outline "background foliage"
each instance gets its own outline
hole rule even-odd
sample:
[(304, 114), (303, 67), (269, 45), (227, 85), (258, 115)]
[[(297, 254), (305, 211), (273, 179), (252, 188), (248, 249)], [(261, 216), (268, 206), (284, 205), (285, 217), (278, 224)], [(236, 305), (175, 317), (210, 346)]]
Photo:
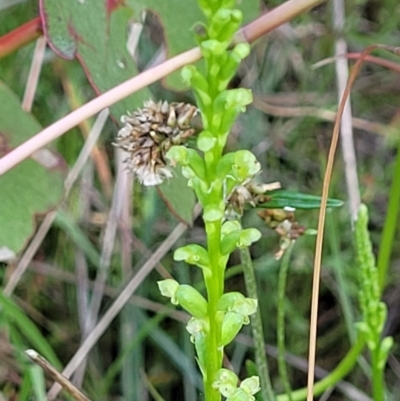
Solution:
[[(106, 219), (110, 209), (116, 162), (111, 144), (117, 130), (117, 118), (128, 109), (136, 108), (146, 98), (193, 101), (189, 93), (176, 88), (176, 76), (165, 85), (157, 84), (112, 109), (115, 119), (107, 123), (98, 145), (103, 165), (110, 166), (111, 178), (105, 181), (100, 178), (99, 164), (89, 163), (70, 195), (59, 207), (62, 211), (14, 292), (13, 299), (23, 313), (18, 315), (4, 300), (0, 319), (0, 390), (5, 399), (29, 399), (31, 377), (22, 350), (33, 346), (58, 367), (67, 363), (82, 340), (87, 298), (99, 267), (99, 256), (103, 251)], [(231, 86), (252, 88), (255, 101), (239, 119), (229, 140), (228, 150), (243, 148), (252, 150), (262, 165), (262, 181), (280, 181), (284, 188), (320, 195), (322, 176), (332, 129), (332, 115), (337, 103), (334, 63), (316, 64), (334, 54), (334, 39), (332, 5), (328, 2), (276, 30), (256, 43)], [(129, 304), (109, 328), (89, 357), (83, 387), (91, 399), (182, 399), (193, 400), (198, 398), (200, 381), (193, 358), (193, 351), (182, 322), (184, 315), (164, 308), (165, 301), (158, 293), (156, 281), (171, 274), (181, 282), (197, 283), (200, 279), (195, 272), (173, 261), (170, 252), (143, 283)], [(136, 72), (124, 46), (108, 47), (104, 36), (109, 22), (124, 37), (127, 19), (141, 15), (124, 8), (111, 13), (113, 21), (105, 14), (91, 25), (76, 19), (77, 28), (85, 26), (91, 30), (79, 32), (78, 46), (87, 47), (102, 54), (106, 62), (90, 67), (83, 50), (79, 54), (95, 89), (90, 84), (78, 60), (62, 60), (51, 49), (47, 50), (32, 112), (36, 123), (34, 130), (21, 126), (20, 110), (10, 94), (0, 104), (0, 156), (6, 138), (16, 140), (14, 134), (31, 135), (39, 125), (47, 126), (74, 108)], [(361, 120), (353, 121), (361, 196), (369, 208), (371, 236), (377, 251), (387, 210), (388, 190), (392, 184), (398, 134), (400, 88), (398, 74), (369, 62), (358, 77), (352, 95), (353, 115)], [(355, 335), (353, 323), (360, 318), (357, 302), (355, 265), (349, 211), (345, 207), (328, 213), (320, 304), (318, 354), (319, 376), (333, 369), (345, 355)], [(141, 187), (135, 182), (133, 192), (132, 238), (133, 252), (130, 261), (120, 261), (127, 243), (122, 226), (107, 272), (106, 285), (100, 315), (107, 309), (124, 280), (142, 264), (178, 223), (155, 189)], [(290, 377), (293, 389), (305, 385), (309, 307), (314, 238), (305, 237), (298, 240), (293, 250), (286, 291), (286, 336)], [(20, 225), (7, 225), (16, 213), (25, 223), (42, 220), (44, 211), (61, 199), (62, 171), (43, 172), (39, 178), (29, 166), (21, 183), (16, 180), (4, 181), (18, 170), (0, 178), (0, 239), (19, 234), (20, 244), (14, 250), (20, 249), (28, 238), (21, 235)], [(347, 19), (344, 34), (351, 52), (358, 52), (372, 43), (399, 44), (400, 10), (396, 0), (352, 0), (346, 2)], [(189, 17), (196, 21), (195, 1), (176, 4), (166, 10), (148, 12), (135, 63), (142, 71), (166, 45), (169, 56), (192, 46), (186, 40)], [(280, 262), (274, 259), (279, 240), (274, 232), (266, 227), (253, 211), (245, 219), (245, 226), (258, 226), (264, 237), (251, 249), (257, 276), (268, 352), (275, 356), (277, 285)], [(384, 299), (388, 305), (389, 314), (385, 333), (399, 342), (400, 247), (398, 234), (393, 246)], [(30, 44), (0, 60), (0, 78), (21, 100), (34, 47)], [(38, 6), (34, 0), (0, 4), (0, 35), (5, 34), (38, 15)], [(366, 378), (367, 360), (362, 360), (346, 379), (348, 385), (333, 389), (330, 400), (362, 399), (360, 394), (371, 392)], [(86, 128), (80, 127), (73, 130), (56, 142), (54, 148), (70, 168), (74, 164), (84, 140)], [(247, 333), (244, 329), (243, 334), (228, 350), (229, 361), (237, 372), (245, 372), (246, 360), (254, 358)], [(389, 359), (387, 374), (388, 389), (394, 400), (399, 390), (399, 353), (396, 345)], [(331, 186), (331, 196), (347, 201), (343, 161), (338, 156)], [(244, 289), (238, 255), (232, 255), (226, 286), (228, 290)], [(193, 242), (204, 243), (201, 221), (196, 221), (175, 246)], [(38, 214), (29, 218), (22, 213), (35, 203), (30, 191), (47, 195), (44, 203), (34, 209)], [(307, 227), (317, 227), (316, 211), (298, 212), (298, 221)], [(274, 389), (280, 394), (283, 390), (274, 361), (270, 357)], [(3, 263), (0, 275), (5, 286), (16, 264)], [(23, 212), (8, 203), (12, 195), (27, 202)], [(256, 1), (247, 3), (249, 21), (260, 12)], [(185, 33), (176, 32), (178, 17), (185, 21)], [(14, 117), (13, 132), (7, 133), (4, 123)], [(271, 1), (261, 5), (262, 9), (278, 5), (281, 1)], [(352, 399), (349, 388), (358, 390)], [(45, 7), (56, 3), (44, 0)], [(82, 273), (87, 287), (82, 289)], [(110, 51), (121, 52), (110, 58)], [(32, 320), (38, 329), (31, 329)]]

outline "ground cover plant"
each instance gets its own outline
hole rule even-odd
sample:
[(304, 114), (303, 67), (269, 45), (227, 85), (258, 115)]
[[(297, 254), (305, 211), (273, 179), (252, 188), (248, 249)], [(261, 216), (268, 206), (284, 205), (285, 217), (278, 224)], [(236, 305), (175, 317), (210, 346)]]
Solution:
[[(53, 0), (12, 2), (0, 5), (0, 99), (0, 258), (2, 266), (0, 391), (3, 399), (154, 400), (376, 400), (395, 400), (398, 389), (398, 273), (398, 237), (400, 194), (398, 144), (398, 67), (399, 8), (395, 2), (290, 0), (286, 3), (224, 0), (98, 2), (59, 3)], [(340, 126), (342, 152), (332, 168)], [(351, 108), (344, 104), (351, 90)], [(349, 71), (348, 60), (357, 59)]]

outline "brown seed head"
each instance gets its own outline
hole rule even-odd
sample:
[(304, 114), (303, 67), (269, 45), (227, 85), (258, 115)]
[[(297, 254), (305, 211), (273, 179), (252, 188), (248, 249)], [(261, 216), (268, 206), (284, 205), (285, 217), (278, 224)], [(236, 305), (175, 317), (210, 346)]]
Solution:
[(156, 103), (151, 100), (144, 103), (144, 107), (121, 117), (121, 121), (124, 125), (119, 131), (114, 145), (121, 148), (127, 152), (128, 156), (125, 160), (132, 171), (136, 173), (140, 182), (147, 186), (157, 185), (163, 182), (165, 178), (172, 178), (172, 173), (166, 163), (165, 156), (167, 152), (172, 146), (184, 144), (190, 136), (194, 134), (195, 130), (190, 125), (191, 121), (197, 111), (196, 107), (192, 105), (184, 103), (169, 103), (165, 101)]

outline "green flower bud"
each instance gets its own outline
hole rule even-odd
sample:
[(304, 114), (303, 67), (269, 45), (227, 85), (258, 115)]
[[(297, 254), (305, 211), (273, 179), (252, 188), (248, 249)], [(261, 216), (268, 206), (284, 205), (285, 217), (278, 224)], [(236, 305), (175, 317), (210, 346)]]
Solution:
[(253, 401), (254, 399), (254, 397), (253, 396), (249, 396), (243, 389), (239, 388), (238, 388), (232, 396), (226, 399), (226, 401)]
[(237, 375), (233, 372), (227, 369), (221, 369), (217, 372), (216, 379), (213, 383), (213, 387), (219, 391), (224, 397), (231, 397), (235, 393), (237, 389), (238, 379)]
[(254, 242), (258, 241), (261, 237), (261, 232), (258, 230), (254, 228), (251, 228), (243, 230), (240, 233), (240, 237), (237, 246), (240, 248), (248, 247), (249, 246)]
[(182, 166), (187, 166), (189, 161), (188, 160), (187, 153), (188, 149), (184, 146), (172, 146), (168, 151), (166, 155), (167, 159), (169, 159), (170, 160), (172, 164), (179, 164)]
[(213, 11), (212, 3), (208, 0), (198, 0), (198, 2), (199, 6), (206, 17), (208, 18), (212, 15)]
[(253, 376), (251, 377), (246, 379), (241, 382), (240, 387), (242, 389), (249, 395), (253, 395), (257, 393), (261, 388), (260, 387), (260, 381), (258, 376)]
[(203, 41), (201, 44), (201, 49), (203, 54), (205, 58), (207, 58), (224, 54), (229, 45), (230, 41), (225, 41), (223, 42), (218, 40), (212, 39), (208, 39), (210, 40)]
[(228, 234), (232, 232), (241, 230), (241, 226), (239, 222), (236, 220), (229, 220), (223, 223), (221, 231), (222, 235), (224, 235)]
[(208, 253), (206, 249), (199, 245), (195, 244), (191, 244), (186, 246), (178, 248), (174, 253), (174, 260), (179, 261), (184, 261), (189, 264), (196, 265), (202, 268), (209, 268), (210, 262)]
[(235, 153), (235, 159), (234, 164), (232, 168), (234, 175), (239, 182), (243, 182), (248, 178), (252, 177), (260, 171), (260, 165), (253, 153), (249, 151), (245, 150), (240, 150)]
[(217, 139), (208, 131), (202, 131), (199, 135), (197, 141), (197, 145), (200, 150), (204, 152), (206, 152), (210, 150), (214, 147), (217, 142)]
[(187, 285), (180, 285), (176, 293), (176, 298), (179, 304), (188, 312), (194, 317), (199, 319), (204, 318), (207, 316), (208, 303), (204, 297), (196, 289), (191, 286)]
[(221, 346), (225, 346), (231, 342), (236, 336), (242, 327), (244, 323), (244, 317), (240, 314), (232, 312), (227, 312), (224, 317), (221, 330)]
[(258, 300), (257, 299), (249, 298), (244, 298), (246, 299), (242, 300), (237, 299), (234, 304), (232, 308), (232, 312), (238, 313), (246, 317), (255, 313), (257, 309), (258, 304)]
[(197, 151), (193, 149), (187, 149), (187, 158), (188, 164), (199, 178), (203, 180), (207, 179), (206, 178), (206, 174), (204, 162), (203, 158), (199, 155)]
[(158, 281), (157, 283), (161, 294), (166, 297), (171, 298), (171, 303), (175, 305), (179, 304), (176, 298), (176, 293), (179, 287), (179, 283), (176, 281), (172, 279), (164, 279), (166, 280)]
[(389, 353), (392, 347), (394, 342), (392, 337), (385, 337), (381, 342), (378, 357), (378, 365), (380, 369), (383, 369), (384, 365), (386, 364)]
[(192, 66), (185, 66), (182, 70), (181, 74), (183, 81), (193, 87), (195, 91), (197, 103), (200, 109), (204, 109), (210, 106), (212, 102), (211, 98), (208, 93), (208, 83), (204, 76), (198, 71), (196, 67)]
[(224, 155), (219, 161), (217, 167), (217, 174), (218, 178), (223, 179), (225, 179), (227, 176), (232, 174), (232, 167), (234, 163), (234, 161), (235, 153), (231, 152)]
[(191, 342), (194, 343), (199, 341), (199, 339), (204, 338), (206, 334), (207, 334), (209, 330), (209, 326), (208, 319), (204, 318), (201, 319), (192, 317), (189, 321), (186, 326), (186, 330), (188, 331), (191, 336), (190, 337)]
[(219, 74), (219, 79), (218, 90), (222, 92), (222, 91), (226, 89), (229, 83), (235, 74), (240, 63), (250, 52), (250, 46), (246, 43), (240, 43), (232, 50), (234, 51), (229, 52), (226, 60), (224, 64), (222, 64)]
[(231, 292), (223, 294), (220, 298), (217, 305), (217, 310), (221, 311), (232, 312), (234, 308), (237, 303), (240, 303), (245, 301), (245, 296), (239, 292), (234, 291), (236, 292)]
[(236, 9), (232, 10), (224, 8), (220, 8), (214, 15), (209, 28), (208, 33), (211, 38), (218, 38), (219, 41), (230, 41), (235, 33), (238, 29), (241, 23), (242, 19), (242, 15), (241, 11)]
[(250, 51), (250, 45), (247, 43), (238, 43), (234, 48), (231, 54), (241, 60), (245, 58), (249, 55)]
[(241, 110), (246, 106), (251, 103), (252, 103), (253, 99), (251, 90), (240, 88), (238, 89), (233, 89), (226, 92), (226, 94), (225, 98), (226, 104), (225, 108), (229, 110), (230, 109), (239, 109)]
[(228, 255), (234, 251), (236, 249), (237, 245), (240, 241), (240, 236), (241, 232), (240, 230), (236, 230), (224, 235), (221, 241), (221, 251), (222, 255)]

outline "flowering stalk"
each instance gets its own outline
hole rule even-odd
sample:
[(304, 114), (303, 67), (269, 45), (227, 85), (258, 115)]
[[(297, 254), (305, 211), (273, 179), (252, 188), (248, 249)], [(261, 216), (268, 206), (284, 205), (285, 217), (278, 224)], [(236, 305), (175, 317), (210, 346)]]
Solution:
[(194, 190), (203, 208), (203, 217), (207, 238), (206, 249), (194, 243), (178, 249), (174, 255), (175, 260), (183, 260), (202, 269), (207, 294), (206, 298), (192, 287), (180, 284), (173, 280), (165, 280), (158, 283), (162, 294), (171, 298), (172, 303), (179, 304), (193, 316), (186, 327), (196, 348), (198, 363), (203, 376), (205, 396), (206, 401), (219, 401), (222, 395), (230, 401), (241, 400), (254, 400), (253, 396), (259, 389), (258, 376), (245, 379), (238, 387), (238, 378), (234, 373), (222, 368), (223, 352), (224, 347), (231, 342), (243, 325), (249, 323), (249, 316), (255, 312), (258, 301), (245, 297), (238, 292), (224, 293), (224, 274), (230, 253), (238, 247), (247, 246), (261, 237), (257, 229), (242, 229), (238, 221), (226, 221), (226, 202), (233, 190), (250, 179), (259, 171), (260, 167), (252, 153), (244, 150), (223, 155), (223, 151), (228, 135), (236, 117), (252, 99), (251, 91), (243, 89), (226, 90), (228, 83), (234, 75), (241, 60), (249, 54), (249, 45), (242, 43), (230, 48), (231, 41), (242, 20), (241, 11), (232, 9), (233, 0), (210, 1), (200, 0), (199, 3), (207, 19), (203, 34), (197, 37), (206, 67), (203, 74), (194, 66), (185, 67), (182, 73), (183, 77), (193, 88), (203, 123), (203, 131), (198, 135), (197, 142), (198, 151), (181, 146), (172, 146), (166, 156), (174, 164), (179, 163), (190, 187)]
[(240, 61), (249, 54), (249, 45), (241, 43), (231, 47), (232, 40), (242, 21), (242, 13), (232, 8), (235, 0), (198, 0), (207, 20), (202, 34), (197, 37), (205, 63), (205, 73), (200, 72), (195, 66), (185, 67), (181, 74), (193, 89), (203, 124), (203, 130), (197, 137), (197, 150), (188, 148), (184, 144), (194, 132), (189, 123), (198, 109), (184, 103), (146, 102), (144, 108), (122, 117), (123, 127), (119, 132), (115, 145), (120, 147), (126, 152), (128, 165), (144, 185), (157, 185), (173, 176), (167, 164), (180, 164), (189, 186), (193, 189), (202, 207), (207, 239), (206, 248), (194, 243), (175, 250), (174, 259), (201, 268), (205, 283), (206, 297), (194, 288), (171, 279), (158, 282), (162, 294), (191, 314), (187, 329), (195, 346), (198, 362), (203, 378), (206, 401), (219, 401), (223, 395), (229, 401), (253, 401), (255, 393), (259, 391), (259, 378), (254, 376), (243, 380), (239, 386), (239, 378), (232, 372), (222, 368), (223, 350), (233, 339), (257, 308), (257, 299), (247, 298), (239, 292), (224, 293), (224, 275), (229, 255), (237, 248), (247, 247), (260, 238), (260, 232), (253, 228), (243, 229), (239, 220), (246, 202), (252, 205), (267, 200), (263, 194), (268, 189), (277, 189), (250, 183), (252, 179), (261, 168), (253, 154), (245, 150), (223, 154), (228, 135), (237, 116), (252, 100), (251, 91), (243, 89), (227, 89), (228, 84), (236, 72)]
[(380, 300), (381, 294), (378, 270), (376, 266), (368, 231), (368, 211), (366, 205), (361, 205), (359, 209), (357, 221), (355, 223), (355, 242), (357, 254), (358, 270), (359, 282), (360, 286), (359, 293), (359, 299), (363, 320), (357, 324), (361, 336), (366, 342), (371, 354), (373, 401), (384, 401), (385, 397), (384, 370), (389, 353), (393, 343), (392, 337), (388, 337), (382, 338), (383, 331), (387, 316), (387, 306)]

